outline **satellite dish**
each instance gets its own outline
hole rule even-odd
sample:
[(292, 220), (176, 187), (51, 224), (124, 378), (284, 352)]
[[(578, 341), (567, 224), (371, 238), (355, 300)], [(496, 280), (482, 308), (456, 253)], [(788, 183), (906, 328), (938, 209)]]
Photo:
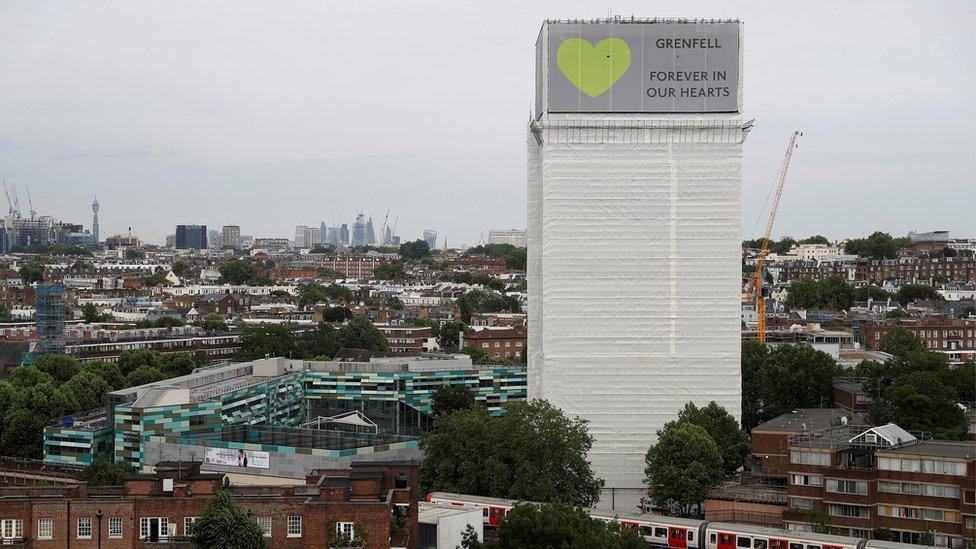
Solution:
[(845, 415), (846, 416), (842, 416), (840, 420), (842, 425), (847, 426), (849, 421), (847, 416)]

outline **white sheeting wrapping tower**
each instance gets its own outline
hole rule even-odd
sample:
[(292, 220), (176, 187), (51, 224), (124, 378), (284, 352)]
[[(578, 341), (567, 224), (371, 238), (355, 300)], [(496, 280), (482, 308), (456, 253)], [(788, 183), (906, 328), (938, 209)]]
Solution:
[(530, 398), (544, 398), (571, 416), (586, 418), (595, 441), (588, 458), (608, 488), (637, 490), (643, 486), (646, 451), (657, 433), (689, 400), (702, 406), (713, 400), (735, 416), (740, 415), (741, 195), (742, 142), (749, 126), (738, 113), (664, 114), (601, 114), (541, 112), (528, 131), (528, 389)]

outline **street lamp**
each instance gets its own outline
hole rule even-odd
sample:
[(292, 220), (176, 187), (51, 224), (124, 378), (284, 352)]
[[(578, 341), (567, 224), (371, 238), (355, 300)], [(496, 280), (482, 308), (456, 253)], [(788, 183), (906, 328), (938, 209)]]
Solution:
[(101, 549), (101, 540), (102, 542), (101, 527), (103, 515), (103, 511), (99, 509), (96, 513), (97, 523), (97, 545), (98, 549)]

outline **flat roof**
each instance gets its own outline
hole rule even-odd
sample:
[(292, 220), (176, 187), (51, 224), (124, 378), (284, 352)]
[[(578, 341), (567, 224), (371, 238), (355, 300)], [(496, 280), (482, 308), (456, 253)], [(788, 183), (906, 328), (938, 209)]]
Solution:
[(798, 409), (791, 412), (785, 413), (755, 427), (752, 432), (768, 432), (799, 433), (823, 430), (833, 426), (841, 425), (840, 417), (848, 416), (848, 424), (858, 424), (863, 422), (863, 414), (858, 414), (842, 408), (835, 408), (815, 409), (809, 408), (807, 409)]
[(971, 459), (976, 459), (976, 443), (969, 441), (958, 442), (946, 441), (927, 441), (912, 445), (898, 448), (881, 450), (876, 453), (881, 454), (888, 454), (909, 455), (942, 457), (973, 460)]
[(462, 515), (474, 514), (480, 516), (482, 512), (479, 508), (473, 507), (460, 507), (447, 504), (432, 503), (421, 501), (418, 506), (418, 519), (420, 523), (431, 524), (438, 524), (441, 519), (457, 515)]

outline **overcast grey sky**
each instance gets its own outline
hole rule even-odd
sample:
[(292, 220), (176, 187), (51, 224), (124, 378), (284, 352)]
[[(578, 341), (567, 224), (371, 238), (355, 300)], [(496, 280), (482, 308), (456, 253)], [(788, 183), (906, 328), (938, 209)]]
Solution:
[(29, 184), (39, 212), (89, 224), (91, 195), (99, 195), (103, 236), (128, 228), (150, 242), (161, 242), (177, 223), (240, 224), (244, 234), (293, 236), (293, 226), (334, 220), (350, 223), (358, 209), (366, 209), (378, 227), (389, 208), (404, 239), (418, 238), (423, 228), (435, 228), (453, 244), (473, 243), (490, 228), (526, 226), (525, 131), (533, 89), (534, 43), (543, 18), (604, 17), (610, 12), (627, 16), (737, 17), (745, 21), (745, 115), (757, 122), (745, 145), (743, 236), (749, 238), (792, 129), (805, 130), (774, 231), (778, 235), (857, 236), (879, 229), (902, 235), (911, 230), (947, 229), (962, 237), (976, 233), (976, 37), (973, 0), (927, 2), (855, 2), (555, 1), (243, 1), (68, 2), (0, 0), (0, 176), (21, 189)]

